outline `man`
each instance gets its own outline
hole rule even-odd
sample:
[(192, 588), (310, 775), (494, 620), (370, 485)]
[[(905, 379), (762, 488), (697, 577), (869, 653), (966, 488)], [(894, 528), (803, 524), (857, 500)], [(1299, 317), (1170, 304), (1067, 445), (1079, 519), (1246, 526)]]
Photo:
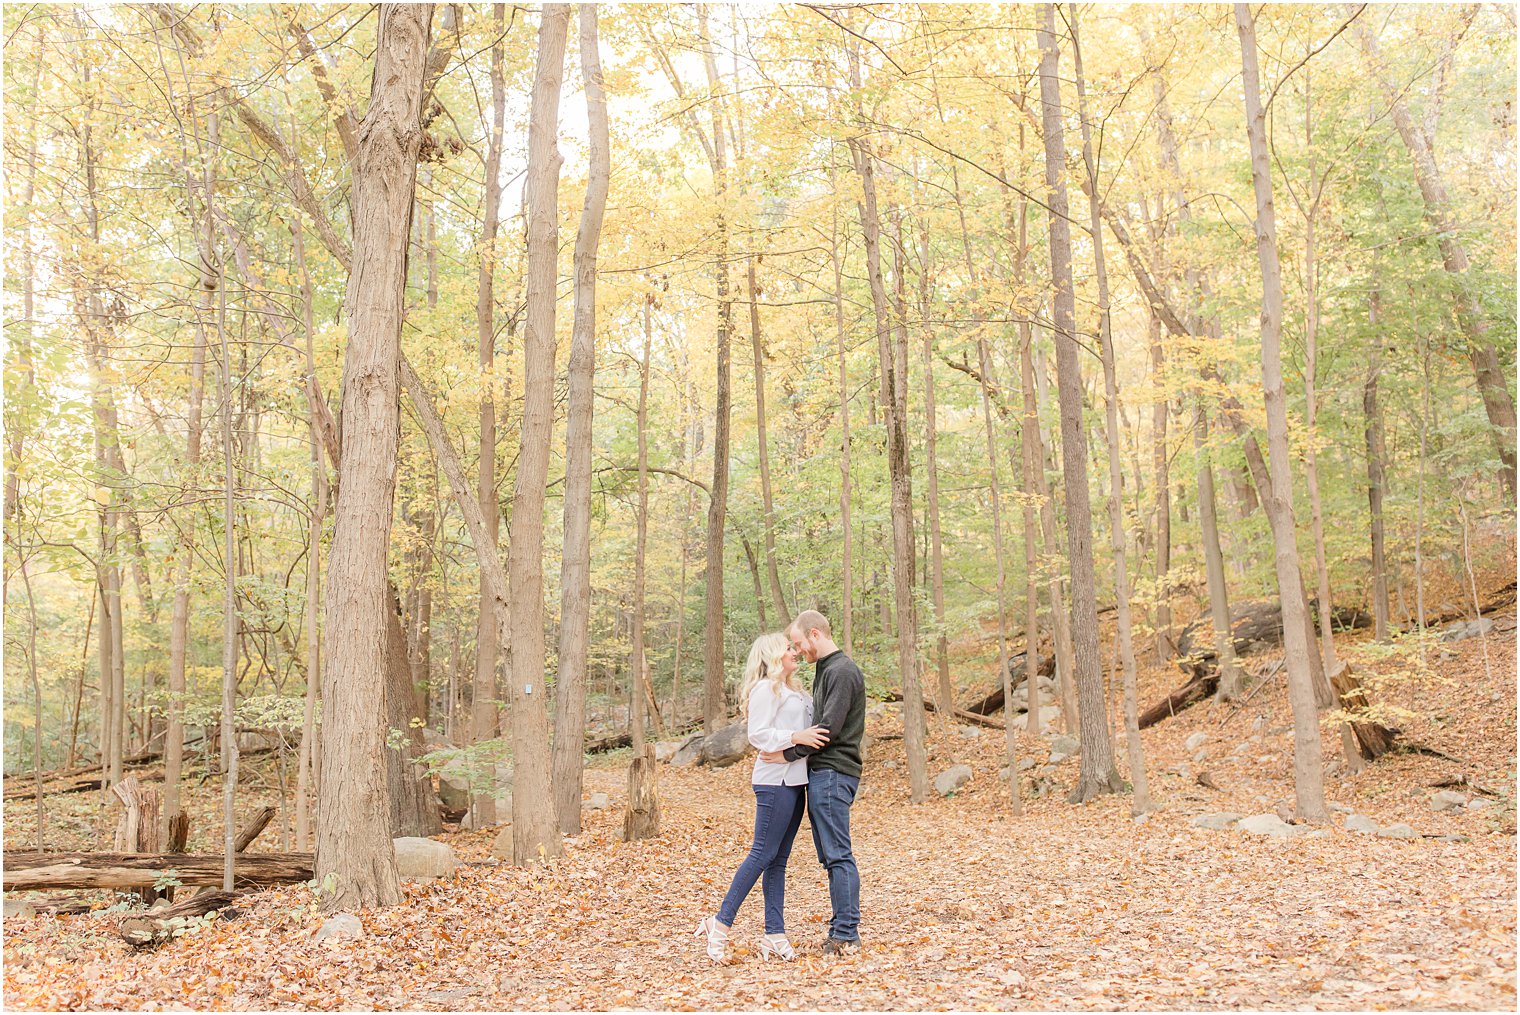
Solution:
[(864, 678), (858, 667), (832, 640), (830, 622), (818, 611), (808, 610), (799, 614), (784, 632), (805, 660), (817, 664), (813, 684), (815, 725), (828, 728), (828, 741), (818, 749), (799, 745), (761, 755), (765, 761), (791, 761), (805, 757), (808, 761), (807, 808), (819, 859), (828, 872), (832, 916), (823, 951), (835, 955), (859, 946), (859, 874), (852, 850), (849, 819), (862, 771), (861, 743), (865, 724)]

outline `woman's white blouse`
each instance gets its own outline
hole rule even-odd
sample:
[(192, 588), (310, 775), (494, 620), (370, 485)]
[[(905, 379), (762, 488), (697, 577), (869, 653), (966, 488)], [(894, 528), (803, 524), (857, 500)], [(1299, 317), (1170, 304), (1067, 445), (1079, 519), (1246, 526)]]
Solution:
[[(748, 741), (759, 751), (780, 751), (792, 745), (791, 735), (812, 725), (813, 701), (808, 692), (784, 688), (778, 700), (770, 680), (762, 680), (751, 691), (748, 703)], [(780, 763), (768, 763), (757, 757), (752, 778), (752, 785), (805, 785), (808, 780), (806, 759)]]

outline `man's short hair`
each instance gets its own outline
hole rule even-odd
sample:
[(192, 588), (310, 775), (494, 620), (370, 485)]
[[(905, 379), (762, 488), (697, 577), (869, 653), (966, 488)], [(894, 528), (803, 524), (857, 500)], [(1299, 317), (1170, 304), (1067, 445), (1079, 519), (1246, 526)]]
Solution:
[(832, 637), (831, 626), (827, 618), (821, 613), (815, 610), (805, 610), (797, 615), (788, 627), (786, 632), (804, 636), (810, 631), (815, 629), (821, 632), (826, 636)]

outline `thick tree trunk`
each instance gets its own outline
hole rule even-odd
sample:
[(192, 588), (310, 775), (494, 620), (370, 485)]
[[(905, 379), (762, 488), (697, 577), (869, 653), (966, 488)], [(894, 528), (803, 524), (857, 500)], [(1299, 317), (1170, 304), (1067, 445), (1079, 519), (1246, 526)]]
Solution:
[(574, 258), (575, 304), (568, 375), (569, 401), (567, 419), (559, 670), (555, 691), (554, 742), (552, 764), (557, 822), (562, 833), (578, 834), (581, 829), (581, 800), (590, 601), (590, 534), (593, 397), (596, 315), (595, 311), (597, 254), (610, 177), (608, 125), (598, 46), (596, 7), (590, 3), (579, 5), (580, 58), (590, 134), (590, 166)]
[[(892, 527), (892, 568), (898, 627), (898, 662), (904, 697), (905, 744), (911, 787), (910, 799), (915, 803), (926, 801), (929, 792), (925, 716), (919, 676), (913, 582), (913, 512), (904, 405), (899, 389), (906, 378), (899, 377), (891, 332), (891, 313), (882, 277), (880, 227), (875, 181), (875, 158), (866, 141), (852, 137), (848, 142), (862, 186), (861, 218), (867, 258), (867, 271), (875, 314), (879, 365), (882, 381), (882, 409), (885, 416)], [(852, 88), (861, 88), (858, 48), (848, 42)]]
[(526, 202), (528, 217), (523, 420), (509, 531), (508, 570), (512, 593), (510, 672), (506, 698), (510, 714), (514, 763), (512, 818), (513, 863), (520, 865), (563, 854), (552, 787), (543, 603), (543, 514), (553, 416), (557, 258), (557, 200), (560, 159), (556, 144), (559, 102), (570, 7), (566, 4), (545, 4), (542, 12), (529, 124)]
[(374, 635), (385, 628), (390, 607), (386, 565), (399, 437), (397, 381), (406, 266), (417, 158), (420, 145), (424, 62), (428, 46), (433, 7), (403, 3), (380, 9), (371, 99), (353, 169), (354, 263), (345, 302), (349, 339), (344, 363), (342, 457), (327, 586), (327, 666), (323, 674), (322, 784), (319, 794), (316, 852), (318, 878), (335, 877), (335, 889), (322, 900), (326, 911), (391, 906), (401, 900), (388, 823), (388, 788), (385, 781), (386, 641)]
[(1262, 374), (1267, 419), (1271, 480), (1267, 509), (1274, 537), (1276, 570), (1283, 613), (1285, 655), (1294, 726), (1296, 811), (1301, 818), (1315, 823), (1328, 819), (1323, 790), (1322, 752), (1310, 659), (1313, 650), (1304, 605), (1303, 588), (1295, 537), (1286, 401), (1281, 365), (1282, 292), (1264, 111), (1261, 103), (1254, 19), (1247, 4), (1236, 4), (1235, 12), (1242, 53), (1245, 103), (1256, 201), (1256, 235), (1263, 285), (1261, 324)]
[[(490, 553), (494, 555), (498, 544), (500, 519), (496, 489), (495, 330), (494, 285), (501, 192), (500, 177), (505, 108), (505, 88), (503, 68), (504, 4), (494, 4), (490, 72), (492, 95), (492, 118), (485, 165), (485, 198), (481, 233), (476, 315), (478, 354), (485, 389), (479, 409), (480, 433), (477, 491), (480, 510), (485, 520)], [(479, 589), (481, 608), (477, 619), (475, 669), (472, 688), (471, 741), (477, 744), (496, 739), (498, 721), (497, 678), (502, 628), (487, 606), (491, 592), (482, 573)], [(470, 823), (476, 829), (495, 825), (494, 767), (484, 786), (472, 787)]]
[(414, 761), (429, 750), (422, 735), (420, 695), (412, 677), (411, 666), (405, 651), (407, 640), (402, 624), (401, 605), (396, 586), (389, 585), (386, 636), (387, 653), (385, 698), (388, 730), (400, 730), (400, 745), (386, 748), (386, 766), (389, 789), (389, 827), (391, 837), (426, 837), (442, 832), (442, 825), (431, 777), (426, 768)]
[(1131, 813), (1137, 816), (1151, 810), (1142, 744), (1139, 733), (1137, 712), (1136, 665), (1133, 647), (1126, 537), (1123, 506), (1122, 443), (1118, 420), (1119, 394), (1111, 329), (1110, 306), (1098, 192), (1097, 170), (1092, 150), (1091, 129), (1087, 113), (1085, 87), (1076, 5), (1071, 3), (1068, 16), (1073, 45), (1074, 65), (1083, 140), (1082, 155), (1088, 181), (1089, 207), (1098, 299), (1100, 352), (1105, 383), (1105, 426), (1110, 485), (1109, 496), (1110, 534), (1114, 573), (1119, 654), (1123, 672), (1123, 705), (1128, 761), (1133, 789)]
[(1082, 383), (1075, 328), (1075, 306), (1071, 262), (1071, 243), (1065, 175), (1065, 158), (1054, 4), (1046, 4), (1039, 34), (1041, 99), (1045, 149), (1045, 180), (1049, 194), (1051, 256), (1058, 387), (1062, 428), (1062, 459), (1071, 579), (1071, 609), (1075, 681), (1079, 710), (1078, 730), (1082, 748), (1079, 780), (1070, 797), (1071, 802), (1080, 802), (1102, 793), (1120, 791), (1123, 786), (1115, 767), (1105, 705), (1098, 635), (1091, 515), (1087, 470), (1088, 450), (1083, 420)]

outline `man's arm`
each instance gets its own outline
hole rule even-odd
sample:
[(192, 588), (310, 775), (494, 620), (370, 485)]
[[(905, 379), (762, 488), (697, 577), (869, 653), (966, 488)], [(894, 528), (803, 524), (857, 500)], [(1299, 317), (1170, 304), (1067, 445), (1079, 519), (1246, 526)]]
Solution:
[[(831, 741), (838, 735), (848, 715), (851, 700), (848, 686), (839, 687), (839, 680), (831, 678), (822, 688), (814, 719), (814, 725), (826, 727)], [(819, 750), (802, 745), (794, 745), (781, 752), (785, 760), (789, 762), (815, 754)]]

